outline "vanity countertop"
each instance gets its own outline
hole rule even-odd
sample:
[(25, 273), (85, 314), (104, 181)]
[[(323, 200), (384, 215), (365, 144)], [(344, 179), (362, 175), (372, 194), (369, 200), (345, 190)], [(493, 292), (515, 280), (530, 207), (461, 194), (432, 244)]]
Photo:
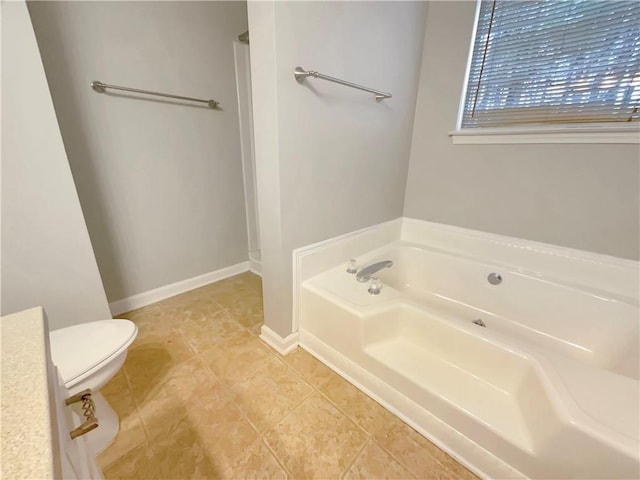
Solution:
[(57, 460), (58, 438), (51, 432), (56, 432), (55, 423), (55, 409), (51, 403), (52, 393), (50, 389), (56, 384), (51, 380), (52, 366), (50, 359), (48, 329), (43, 309), (39, 307), (0, 317), (1, 353), (1, 456), (0, 477), (15, 479), (46, 479), (59, 477), (60, 468)]

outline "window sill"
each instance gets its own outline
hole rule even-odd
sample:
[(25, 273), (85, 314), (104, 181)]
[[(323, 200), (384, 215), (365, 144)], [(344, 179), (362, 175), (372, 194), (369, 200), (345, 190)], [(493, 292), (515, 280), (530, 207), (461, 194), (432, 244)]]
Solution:
[(597, 126), (540, 127), (512, 128), (481, 128), (465, 129), (448, 132), (453, 144), (558, 144), (562, 143), (573, 144), (593, 144), (597, 143), (612, 144), (640, 144), (640, 126)]

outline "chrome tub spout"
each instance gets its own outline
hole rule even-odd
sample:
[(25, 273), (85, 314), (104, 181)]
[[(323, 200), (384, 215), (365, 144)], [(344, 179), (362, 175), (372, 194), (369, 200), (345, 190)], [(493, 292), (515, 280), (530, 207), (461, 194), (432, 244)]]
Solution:
[(369, 280), (373, 274), (384, 268), (390, 268), (394, 263), (390, 260), (386, 260), (384, 261), (378, 262), (370, 265), (362, 269), (357, 273), (356, 277), (357, 281), (363, 283)]

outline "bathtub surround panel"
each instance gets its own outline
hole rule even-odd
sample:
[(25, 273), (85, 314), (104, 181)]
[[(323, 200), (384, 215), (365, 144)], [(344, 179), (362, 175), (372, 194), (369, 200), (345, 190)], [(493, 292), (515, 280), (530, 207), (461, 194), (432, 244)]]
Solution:
[[(561, 278), (581, 288), (604, 291), (616, 298), (636, 306), (640, 282), (638, 263), (632, 260), (587, 252), (569, 248), (431, 222), (404, 217), (294, 250), (293, 257), (294, 313), (294, 327), (298, 327), (298, 302), (299, 288), (302, 283), (328, 269), (342, 265), (346, 271), (348, 259), (355, 258), (358, 270), (366, 266), (357, 258), (362, 254), (400, 240), (415, 244), (426, 245), (438, 251), (446, 251), (482, 262), (489, 257), (499, 271), (516, 268), (532, 275), (543, 275), (552, 279)], [(448, 276), (450, 272), (424, 267), (434, 282), (439, 278)], [(398, 270), (399, 266), (393, 266), (392, 272)], [(364, 295), (365, 304), (369, 296)], [(417, 270), (423, 267), (413, 265)], [(431, 271), (439, 271), (435, 276)]]
[[(355, 259), (369, 251), (377, 249), (396, 240), (400, 237), (404, 219), (400, 218), (374, 226), (369, 227), (321, 242), (293, 250), (293, 282), (294, 294), (293, 303), (293, 325), (294, 331), (298, 331), (300, 285), (305, 281), (321, 273), (329, 268), (341, 265), (347, 270), (347, 259)], [(365, 266), (356, 262), (357, 270)]]
[(284, 338), (266, 326), (263, 326), (261, 338), (280, 353), (285, 354), (298, 344), (298, 317), (299, 287), (302, 282), (326, 270), (327, 266), (343, 265), (347, 268), (346, 259), (350, 259), (387, 244), (399, 238), (404, 219), (400, 218), (371, 227), (366, 228), (308, 246), (293, 250), (293, 273), (292, 277), (293, 287), (292, 325), (294, 332)]
[(636, 304), (640, 285), (637, 261), (549, 244), (432, 222), (409, 218), (403, 218), (400, 238), (405, 241), (425, 245), (439, 250), (452, 252), (458, 255), (478, 259), (491, 259), (495, 264), (509, 268), (516, 265), (522, 270), (556, 279), (561, 278), (574, 284), (593, 290), (601, 290)]
[(79, 323), (111, 317), (67, 158), (25, 2), (2, 3), (2, 122), (1, 251), (2, 265), (0, 301), (2, 315), (38, 306), (46, 308), (50, 329), (56, 329)]
[(640, 254), (640, 156), (637, 145), (609, 144), (453, 145), (448, 133), (455, 128), (471, 40), (476, 3), (468, 1), (430, 2), (425, 37), (404, 209), (404, 216), (559, 245), (637, 260)]
[[(638, 419), (640, 415), (638, 295), (640, 278), (639, 262), (406, 218), (399, 224), (399, 235), (390, 244), (355, 257), (360, 266), (391, 259), (395, 265), (378, 273), (383, 285), (380, 295), (373, 296), (346, 271), (346, 261), (332, 262), (330, 241), (298, 253), (294, 267), (298, 275), (299, 344), (340, 373), (477, 473), (492, 478), (510, 478), (521, 473), (531, 478), (635, 478), (640, 471)], [(351, 238), (370, 242), (381, 232), (371, 229)], [(335, 253), (346, 253), (344, 237), (335, 240)], [(494, 285), (487, 281), (491, 273), (499, 272), (503, 282)], [(301, 273), (317, 270), (324, 261), (326, 270), (307, 278)], [(482, 319), (484, 328), (472, 320)]]
[[(406, 177), (426, 8), (425, 2), (250, 2), (248, 8), (251, 37), (251, 60), (261, 236), (262, 240), (266, 325), (284, 339), (292, 332), (291, 252), (296, 248), (402, 216)], [(294, 79), (293, 70), (298, 64), (326, 74), (393, 93), (393, 98), (377, 103), (371, 94), (324, 81), (307, 81), (301, 84)]]
[[(74, 2), (29, 2), (29, 7), (68, 157), (108, 298), (112, 302), (247, 261), (247, 240), (233, 46), (239, 32), (247, 30), (246, 2)], [(92, 80), (199, 98), (216, 98), (222, 108), (214, 110), (204, 105), (120, 92), (95, 93), (89, 86)]]

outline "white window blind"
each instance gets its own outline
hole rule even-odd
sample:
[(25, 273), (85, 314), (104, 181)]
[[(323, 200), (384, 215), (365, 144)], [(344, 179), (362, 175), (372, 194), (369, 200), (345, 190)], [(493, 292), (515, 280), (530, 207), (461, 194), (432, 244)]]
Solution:
[(640, 1), (614, 0), (551, 0), (543, 1), (481, 0), (480, 9), (461, 122), (462, 128), (552, 124), (616, 122), (637, 122), (640, 118)]

